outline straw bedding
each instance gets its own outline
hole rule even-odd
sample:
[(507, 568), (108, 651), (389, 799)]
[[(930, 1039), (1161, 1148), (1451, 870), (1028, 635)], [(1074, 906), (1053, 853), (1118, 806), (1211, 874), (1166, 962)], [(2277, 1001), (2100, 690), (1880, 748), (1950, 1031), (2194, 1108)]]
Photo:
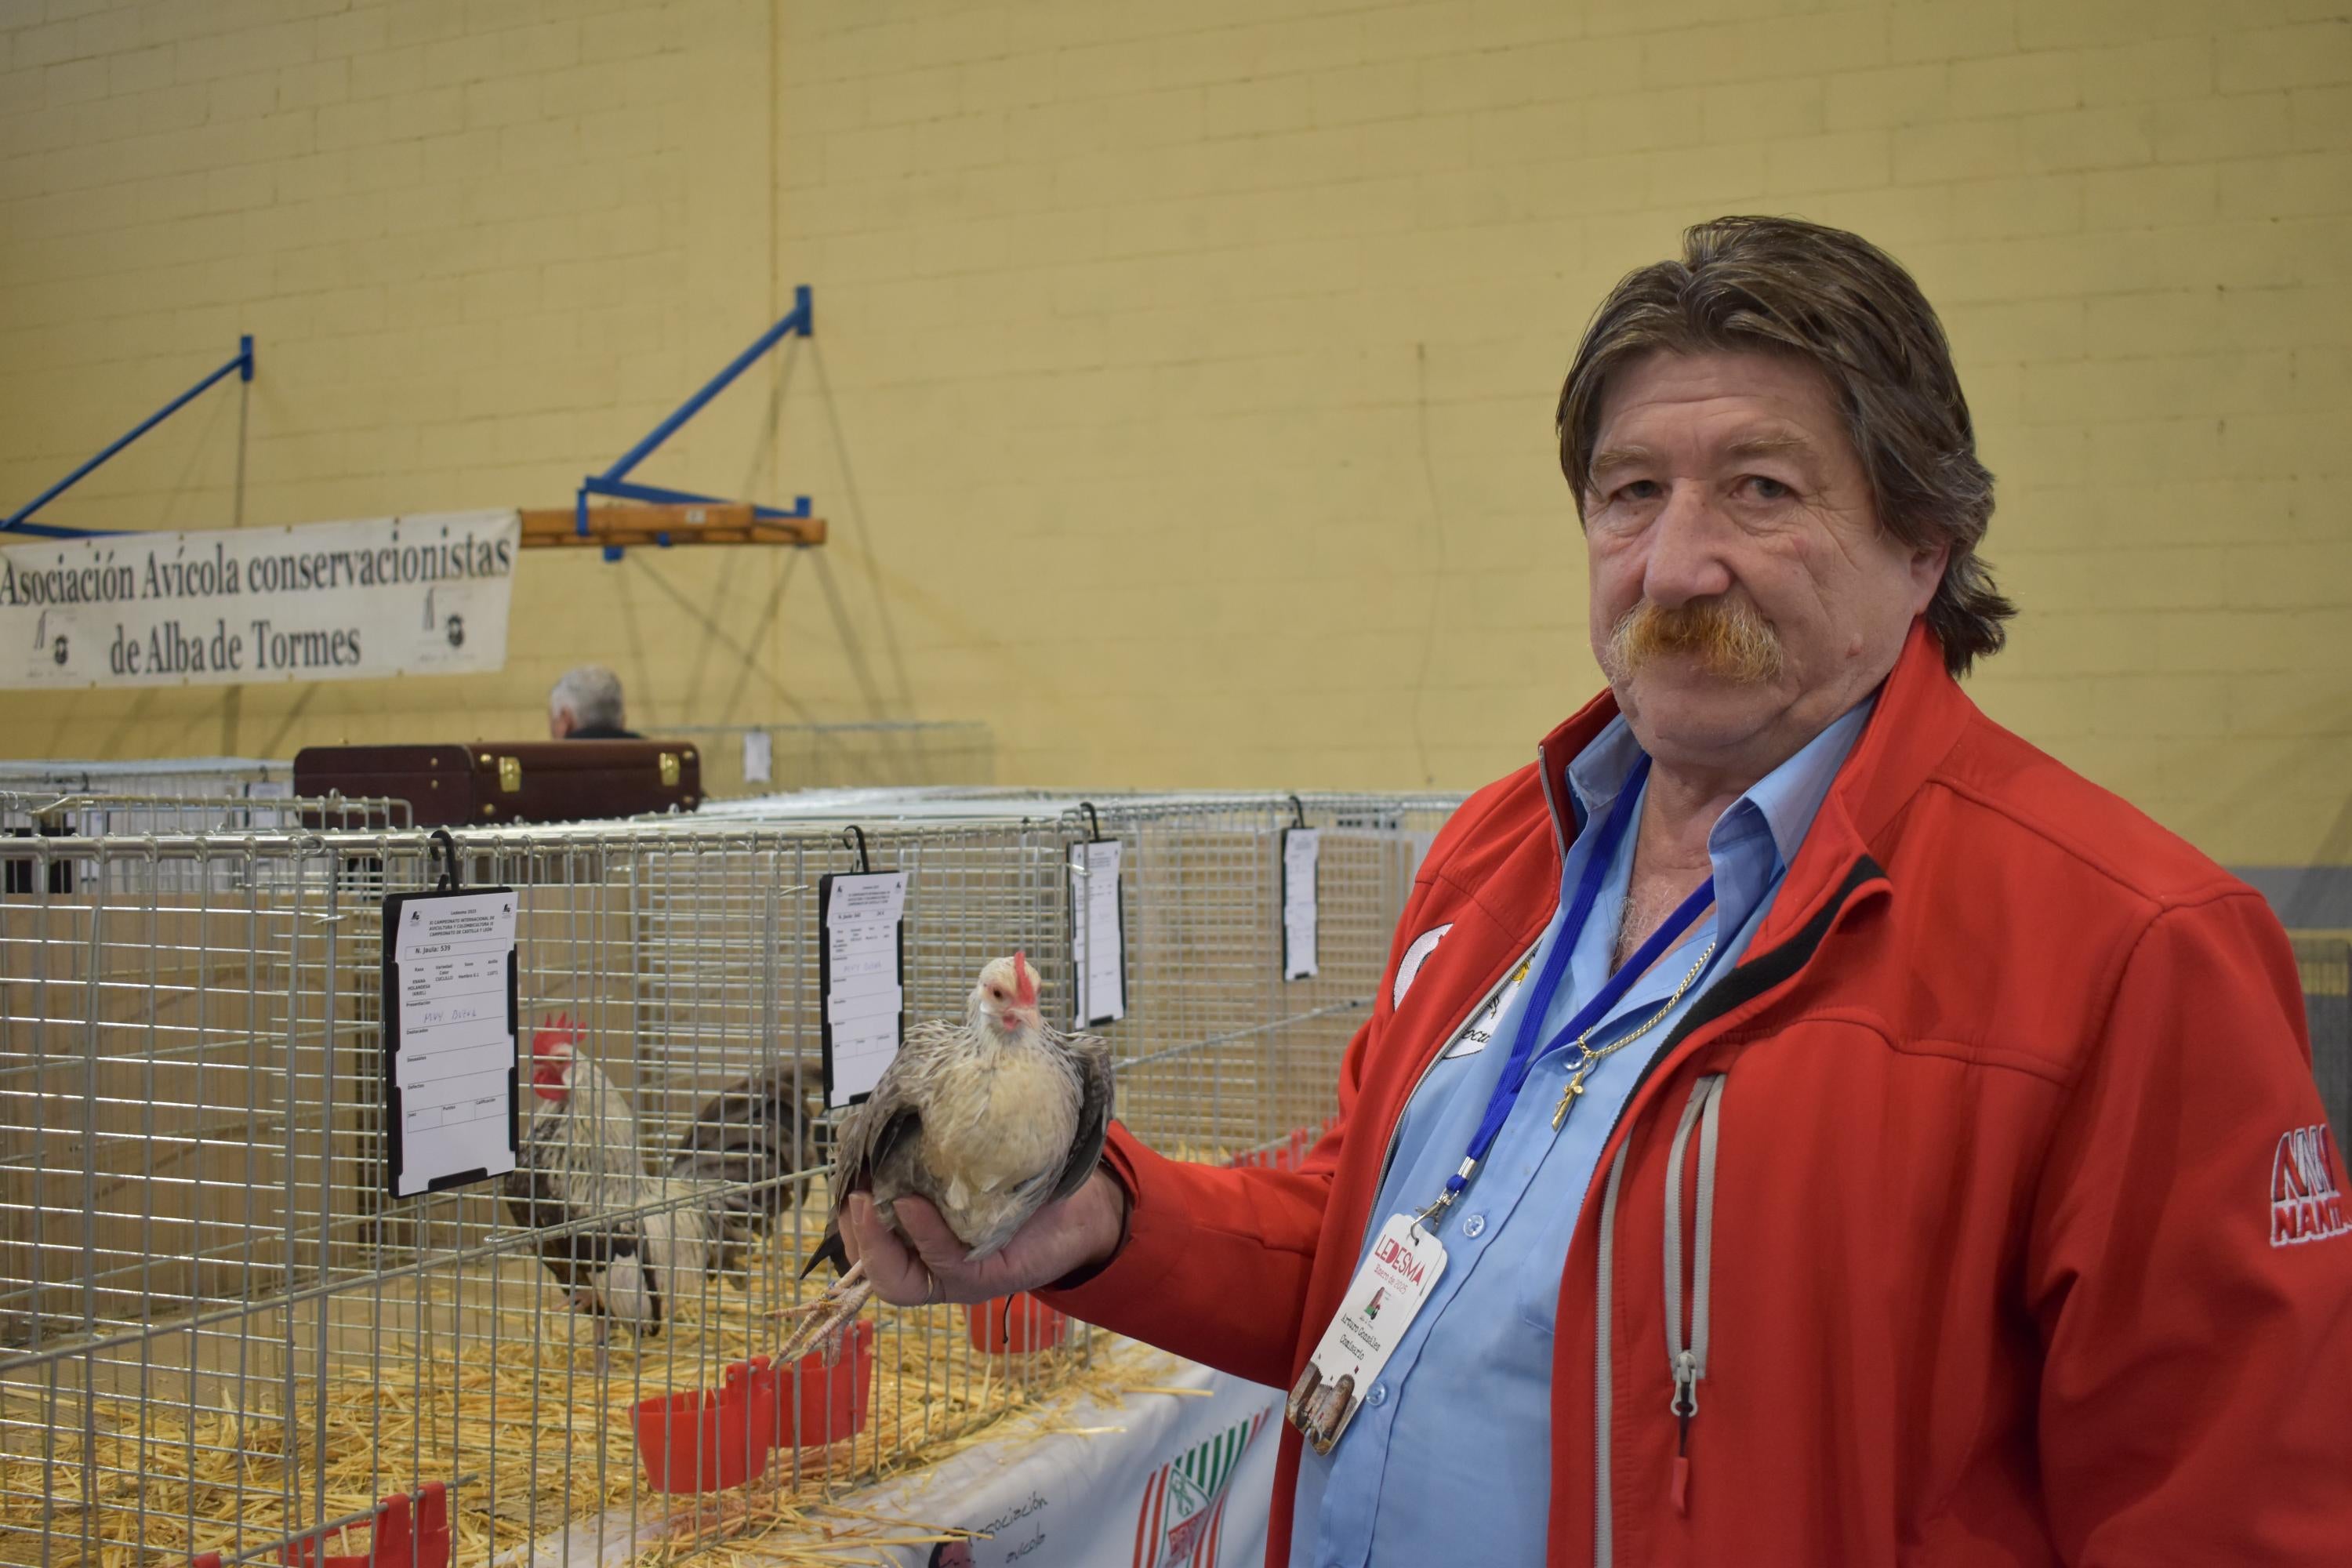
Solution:
[[(578, 1521), (634, 1504), (639, 1522), (666, 1521), (643, 1560), (656, 1563), (719, 1545), (743, 1564), (835, 1565), (884, 1560), (831, 1545), (782, 1544), (782, 1537), (820, 1541), (845, 1510), (824, 1501), (846, 1485), (931, 1462), (984, 1439), (1003, 1416), (1074, 1398), (1092, 1382), (1083, 1331), (1068, 1346), (1030, 1355), (985, 1355), (970, 1348), (961, 1308), (879, 1312), (875, 1338), (876, 1389), (866, 1429), (854, 1439), (793, 1452), (788, 1436), (761, 1481), (734, 1492), (670, 1499), (644, 1488), (630, 1415), (636, 1401), (677, 1388), (716, 1387), (722, 1364), (774, 1348), (782, 1332), (730, 1285), (682, 1308), (667, 1332), (640, 1343), (615, 1332), (600, 1378), (591, 1321), (562, 1310), (509, 1310), (495, 1344), (479, 1323), (465, 1336), (392, 1337), (327, 1381), (325, 1453), (316, 1453), (317, 1384), (295, 1384), (292, 1454), (276, 1384), (268, 1408), (190, 1413), (184, 1403), (110, 1401), (100, 1406), (93, 1498), (84, 1498), (79, 1426), (54, 1435), (53, 1466), (36, 1452), (0, 1454), (0, 1560), (63, 1568), (149, 1568), (213, 1551), (274, 1563), (289, 1524), (363, 1512), (413, 1481), (452, 1480), (453, 1568), (481, 1568)], [(38, 1409), (16, 1394), (6, 1412), (19, 1447)], [(893, 1541), (938, 1540), (912, 1523), (885, 1532)], [(363, 1526), (327, 1551), (364, 1552)]]

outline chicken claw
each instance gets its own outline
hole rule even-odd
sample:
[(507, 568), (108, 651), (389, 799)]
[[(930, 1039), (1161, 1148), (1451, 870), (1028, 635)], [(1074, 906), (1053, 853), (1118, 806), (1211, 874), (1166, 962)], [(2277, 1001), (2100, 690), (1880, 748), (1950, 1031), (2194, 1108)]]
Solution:
[(771, 1310), (767, 1315), (776, 1321), (801, 1320), (774, 1357), (776, 1365), (788, 1365), (814, 1346), (822, 1346), (828, 1367), (838, 1358), (843, 1334), (874, 1292), (861, 1259), (822, 1295), (807, 1302)]

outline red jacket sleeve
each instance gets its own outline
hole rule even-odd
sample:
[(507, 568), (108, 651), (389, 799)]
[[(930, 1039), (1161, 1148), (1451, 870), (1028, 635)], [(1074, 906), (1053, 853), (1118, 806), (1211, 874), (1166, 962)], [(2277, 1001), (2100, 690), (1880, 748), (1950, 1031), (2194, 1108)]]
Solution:
[(1374, 1026), (1369, 1019), (1349, 1043), (1339, 1083), (1339, 1119), (1295, 1172), (1174, 1161), (1151, 1151), (1115, 1122), (1103, 1155), (1130, 1195), (1128, 1238), (1116, 1259), (1094, 1279), (1068, 1289), (1041, 1292), (1052, 1304), (1079, 1318), (1237, 1375), (1276, 1387), (1287, 1385), (1334, 1169), (1344, 1146), (1362, 1060)]
[(2302, 1201), (2310, 1185), (2334, 1184), (2341, 1225), (2343, 1155), (2333, 1145), (2313, 1078), (2297, 974), (2284, 932), (2259, 897), (2242, 889), (2158, 915), (2124, 964), (2106, 1031), (2070, 1093), (2041, 1180), (2025, 1263), (2027, 1291), (2046, 1350), (2040, 1414), (2040, 1454), (2052, 1530), (2070, 1564), (2341, 1564), (2352, 1533), (2352, 1234), (2326, 1235), (2326, 1204)]
[[(1354, 1113), (1370, 1059), (1381, 1047), (1400, 963), (1413, 937), (1432, 926), (1430, 900), (1454, 851), (1499, 804), (1533, 788), (1533, 769), (1524, 769), (1476, 793), (1452, 815), (1431, 846), (1397, 922), (1372, 1012), (1354, 1035), (1341, 1062), (1334, 1126), (1295, 1171), (1198, 1164), (1160, 1156), (1114, 1122), (1103, 1157), (1129, 1194), (1129, 1234), (1119, 1252), (1099, 1273), (1069, 1289), (1039, 1292), (1048, 1301), (1071, 1314), (1252, 1381), (1283, 1388), (1292, 1381), (1316, 1255), (1323, 1239), (1333, 1179), (1351, 1134), (1380, 1140), (1385, 1128), (1362, 1129)], [(1361, 1237), (1350, 1234), (1340, 1243), (1351, 1266)]]

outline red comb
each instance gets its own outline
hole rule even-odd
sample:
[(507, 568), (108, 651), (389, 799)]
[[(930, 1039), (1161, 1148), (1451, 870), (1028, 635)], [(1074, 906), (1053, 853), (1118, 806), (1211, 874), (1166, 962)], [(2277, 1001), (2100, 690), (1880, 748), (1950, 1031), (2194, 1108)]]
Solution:
[(558, 1015), (533, 1033), (532, 1050), (534, 1058), (544, 1058), (561, 1051), (568, 1052), (575, 1046), (579, 1031), (566, 1012)]
[(1034, 1005), (1037, 1000), (1038, 991), (1034, 972), (1026, 963), (1024, 952), (1017, 952), (1013, 956), (1016, 984), (1016, 998), (1021, 1006)]
[(579, 1030), (567, 1013), (558, 1015), (532, 1035), (533, 1070), (531, 1076), (532, 1091), (546, 1100), (561, 1102), (567, 1097), (568, 1060), (573, 1052)]

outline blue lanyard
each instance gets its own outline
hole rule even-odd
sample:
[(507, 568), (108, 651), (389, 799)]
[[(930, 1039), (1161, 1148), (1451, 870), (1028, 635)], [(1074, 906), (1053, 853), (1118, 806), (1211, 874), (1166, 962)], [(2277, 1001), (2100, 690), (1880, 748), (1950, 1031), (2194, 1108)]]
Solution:
[[(1628, 826), (1651, 763), (1644, 755), (1631, 772), (1601, 826), (1564, 921), (1528, 997), (1512, 1048), (1459, 1169), (1447, 1178), (1444, 1194), (1422, 1215), (1424, 1221), (1444, 1211), (1465, 1187), (1489, 1152), (1531, 1072), (1542, 1026)], [(1586, 1035), (1616, 1007), (1632, 985), (1682, 936), (1715, 900), (1712, 876), (1685, 900), (1576, 1015), (1543, 1046), (1545, 1051)]]

